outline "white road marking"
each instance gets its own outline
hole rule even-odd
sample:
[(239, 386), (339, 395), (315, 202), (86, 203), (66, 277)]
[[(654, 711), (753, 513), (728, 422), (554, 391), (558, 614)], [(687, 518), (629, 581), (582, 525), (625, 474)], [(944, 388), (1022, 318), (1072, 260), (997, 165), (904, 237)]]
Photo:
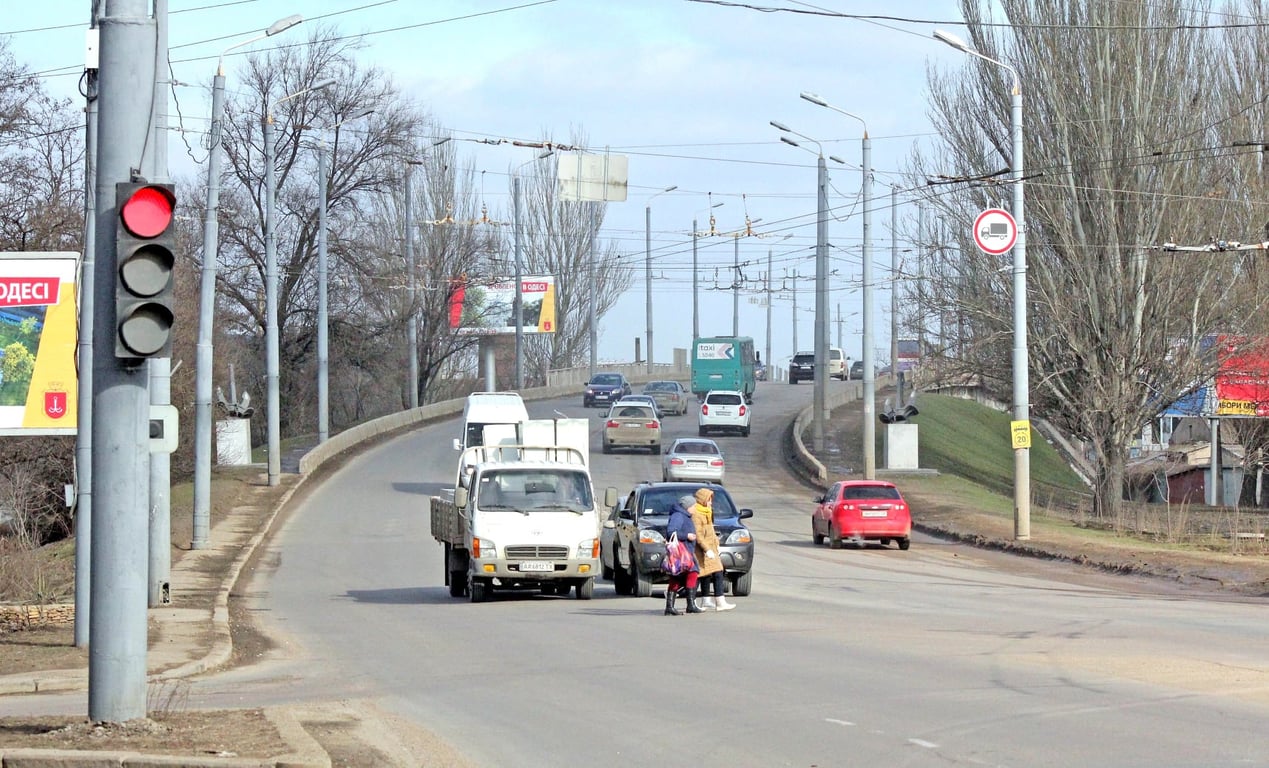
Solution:
[(920, 739), (912, 738), (908, 739), (909, 743), (929, 749), (937, 749), (940, 745)]
[(846, 726), (853, 726), (856, 725), (852, 722), (830, 718), (825, 718), (826, 722), (839, 725)]

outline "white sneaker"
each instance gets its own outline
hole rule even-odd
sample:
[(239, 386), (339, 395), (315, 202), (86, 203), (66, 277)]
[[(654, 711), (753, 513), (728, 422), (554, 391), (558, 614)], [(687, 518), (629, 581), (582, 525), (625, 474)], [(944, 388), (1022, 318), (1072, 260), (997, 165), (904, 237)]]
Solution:
[(713, 597), (706, 596), (702, 598), (699, 603), (699, 607), (706, 610), (715, 609), (715, 601)]
[(725, 597), (719, 596), (715, 604), (715, 610), (720, 612), (734, 609), (736, 605), (726, 601)]

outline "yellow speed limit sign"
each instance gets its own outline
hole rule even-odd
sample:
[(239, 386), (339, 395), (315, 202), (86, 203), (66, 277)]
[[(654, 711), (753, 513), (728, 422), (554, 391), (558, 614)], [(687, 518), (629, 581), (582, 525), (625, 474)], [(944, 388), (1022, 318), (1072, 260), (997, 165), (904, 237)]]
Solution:
[(1010, 421), (1012, 444), (1012, 449), (1029, 449), (1031, 446), (1031, 431), (1029, 421), (1023, 420)]

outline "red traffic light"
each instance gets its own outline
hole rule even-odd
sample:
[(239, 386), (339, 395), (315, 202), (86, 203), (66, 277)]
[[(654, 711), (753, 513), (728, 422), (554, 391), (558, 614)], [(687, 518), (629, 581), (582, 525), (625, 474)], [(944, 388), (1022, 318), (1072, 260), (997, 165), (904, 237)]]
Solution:
[(152, 238), (164, 232), (172, 222), (175, 199), (171, 190), (162, 186), (151, 185), (139, 188), (125, 201), (119, 202), (120, 219), (126, 229), (134, 236), (144, 238)]

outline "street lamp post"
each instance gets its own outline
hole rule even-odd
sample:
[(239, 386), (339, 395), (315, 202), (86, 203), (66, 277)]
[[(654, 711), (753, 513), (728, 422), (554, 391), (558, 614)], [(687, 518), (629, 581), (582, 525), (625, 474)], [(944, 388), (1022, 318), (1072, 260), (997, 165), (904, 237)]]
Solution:
[(223, 72), (223, 59), (228, 52), (286, 30), (302, 21), (300, 14), (278, 20), (261, 34), (226, 48), (221, 54), (213, 82), (212, 115), (209, 137), (207, 194), (205, 213), (197, 347), (196, 352), (196, 394), (195, 421), (192, 550), (205, 548), (209, 545), (211, 459), (213, 446), (212, 411), (213, 373), (213, 331), (218, 250), (218, 213), (219, 179), (221, 162), (225, 80)]
[(646, 313), (646, 341), (647, 371), (650, 377), (653, 373), (654, 360), (653, 349), (653, 311), (652, 288), (651, 249), (651, 203), (659, 196), (676, 190), (678, 185), (672, 185), (650, 196), (645, 206), (645, 291)]
[(537, 162), (553, 154), (555, 150), (547, 149), (533, 159), (518, 166), (512, 174), (513, 196), (514, 253), (515, 285), (513, 310), (515, 319), (515, 349), (514, 376), (515, 390), (520, 391), (524, 388), (523, 369), (523, 339), (522, 254), (521, 203), (519, 171), (526, 165)]
[[(278, 281), (274, 224), (276, 188), (275, 156), (272, 110), (266, 110), (263, 126), (263, 150), (265, 169), (266, 202), (265, 211), (265, 232), (266, 268), (265, 272), (266, 304), (266, 376), (268, 400), (268, 486), (273, 487), (280, 483), (280, 421), (279, 370)], [(336, 79), (326, 79), (306, 88), (283, 97), (274, 106), (312, 91), (328, 87), (336, 83)]]
[[(319, 195), (318, 256), (317, 278), (318, 282), (317, 356), (318, 441), (320, 445), (329, 439), (329, 415), (328, 308), (328, 278), (327, 221), (328, 211), (327, 188), (327, 144), (320, 140), (317, 148)], [(374, 112), (373, 108), (366, 108), (355, 113), (327, 129), (333, 131), (348, 121), (364, 117)]]
[[(1025, 199), (1023, 174), (1022, 99), (1019, 73), (1014, 67), (979, 53), (952, 34), (937, 30), (932, 35), (937, 39), (963, 52), (1008, 70), (1013, 80), (1011, 92), (1011, 127), (1012, 145), (1011, 174), (1013, 182), (1012, 215), (1016, 223), (1017, 235), (1013, 250), (1013, 320), (1014, 342), (1012, 359), (1013, 373), (1013, 419), (1026, 425), (1029, 434), (1029, 361), (1027, 341), (1026, 274), (1027, 269), (1026, 244)], [(1029, 446), (1014, 448), (1014, 470), (1015, 540), (1030, 539), (1030, 467)]]
[(871, 480), (876, 478), (876, 455), (875, 446), (876, 436), (875, 369), (873, 359), (873, 291), (871, 233), (871, 145), (866, 123), (861, 117), (832, 105), (813, 93), (801, 92), (801, 98), (859, 121), (864, 129), (862, 140), (862, 177), (861, 186), (862, 208), (862, 321), (863, 325), (861, 359), (863, 370), (863, 427), (862, 432), (865, 478)]
[[(827, 402), (826, 394), (828, 353), (828, 303), (827, 224), (828, 216), (827, 193), (827, 167), (820, 143), (806, 135), (795, 131), (776, 121), (770, 121), (771, 125), (781, 131), (794, 134), (815, 144), (817, 160), (817, 209), (815, 329), (814, 338), (815, 350), (814, 395), (812, 437), (814, 450), (820, 453), (824, 450)], [(795, 147), (802, 148), (797, 142), (782, 135), (780, 140)], [(841, 162), (837, 157), (833, 160)]]

